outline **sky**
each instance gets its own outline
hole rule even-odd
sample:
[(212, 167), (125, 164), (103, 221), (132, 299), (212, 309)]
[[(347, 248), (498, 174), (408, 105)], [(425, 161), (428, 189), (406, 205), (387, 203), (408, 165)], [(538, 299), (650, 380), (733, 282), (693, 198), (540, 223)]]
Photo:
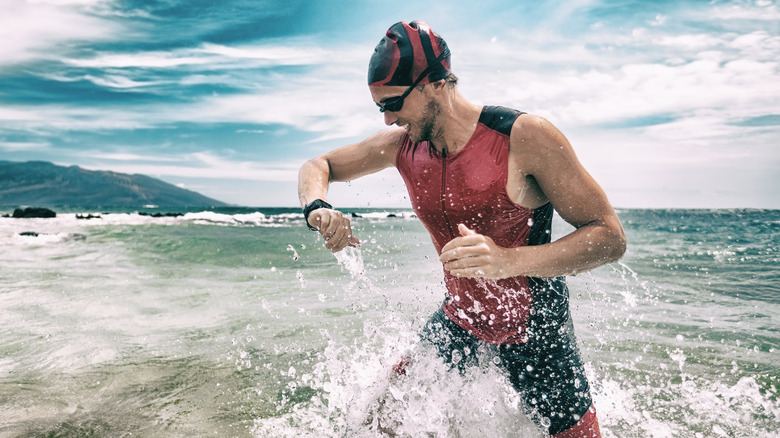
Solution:
[[(545, 117), (566, 135), (586, 169), (596, 178), (616, 208), (780, 208), (780, 6), (777, 1), (517, 0), (376, 1), (365, 0), (0, 0), (0, 161), (40, 160), (87, 169), (146, 174), (225, 202), (243, 206), (297, 206), (297, 171), (307, 159), (359, 140), (386, 127), (366, 88), (368, 58), (388, 27), (398, 21), (424, 20), (448, 42), (461, 93), (472, 103), (507, 106)], [(409, 207), (404, 186), (394, 168), (356, 181), (332, 184), (328, 199), (337, 207)]]

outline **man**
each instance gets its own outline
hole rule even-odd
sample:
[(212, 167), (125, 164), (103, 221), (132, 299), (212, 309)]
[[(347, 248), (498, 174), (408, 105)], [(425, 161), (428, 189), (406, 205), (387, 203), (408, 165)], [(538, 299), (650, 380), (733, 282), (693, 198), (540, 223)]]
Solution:
[[(422, 330), (422, 342), (436, 349), (449, 364), (460, 369), (485, 362), (485, 354), (502, 367), (541, 425), (555, 438), (600, 437), (598, 423), (573, 332), (569, 310), (568, 291), (561, 276), (581, 272), (619, 259), (625, 251), (625, 238), (621, 224), (602, 189), (582, 167), (565, 137), (545, 119), (505, 108), (476, 106), (467, 101), (456, 88), (457, 79), (451, 72), (449, 49), (443, 39), (422, 21), (394, 23), (377, 46), (369, 64), (369, 90), (389, 128), (362, 141), (315, 158), (302, 165), (299, 176), (299, 195), (308, 227), (321, 233), (326, 247), (335, 252), (360, 242), (353, 235), (349, 219), (325, 201), (330, 181), (348, 181), (395, 165), (407, 186), (413, 208), (429, 232), (443, 264), (448, 297)], [(550, 231), (553, 209), (576, 230), (552, 243)]]

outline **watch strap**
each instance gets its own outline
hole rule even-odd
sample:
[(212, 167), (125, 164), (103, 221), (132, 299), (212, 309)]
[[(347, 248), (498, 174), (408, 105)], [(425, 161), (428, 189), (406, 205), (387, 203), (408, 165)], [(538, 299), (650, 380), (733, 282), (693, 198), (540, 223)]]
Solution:
[(317, 209), (324, 208), (333, 209), (332, 205), (320, 199), (316, 199), (305, 206), (303, 210), (303, 213), (306, 224), (310, 230), (315, 231), (319, 229), (311, 225), (308, 221), (308, 217), (311, 212)]

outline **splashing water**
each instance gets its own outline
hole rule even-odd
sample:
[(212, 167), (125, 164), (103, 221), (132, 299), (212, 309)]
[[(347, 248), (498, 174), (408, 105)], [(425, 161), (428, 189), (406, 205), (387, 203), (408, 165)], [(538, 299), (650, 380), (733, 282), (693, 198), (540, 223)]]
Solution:
[[(451, 370), (434, 352), (417, 345), (418, 325), (403, 318), (389, 303), (386, 290), (376, 286), (367, 271), (360, 248), (348, 247), (334, 255), (342, 269), (350, 273), (352, 281), (343, 287), (344, 295), (359, 303), (370, 301), (372, 296), (384, 296), (386, 307), (379, 320), (368, 318), (361, 320), (362, 332), (351, 342), (328, 330), (320, 330), (328, 343), (312, 371), (297, 378), (293, 387), (308, 387), (315, 394), (308, 400), (297, 403), (285, 414), (277, 417), (257, 419), (254, 423), (253, 434), (258, 437), (354, 437), (358, 438), (393, 436), (406, 437), (429, 436), (449, 437), (466, 436), (518, 436), (533, 438), (544, 436), (539, 427), (528, 415), (519, 395), (496, 366), (486, 359), (484, 368), (475, 367), (462, 374)], [(404, 364), (403, 375), (394, 370), (402, 360)], [(352, 308), (366, 308), (364, 304)]]
[[(443, 438), (466, 436), (540, 436), (514, 393), (494, 367), (473, 369), (464, 375), (449, 372), (436, 356), (418, 347), (417, 334), (424, 320), (438, 307), (445, 293), (439, 265), (423, 225), (403, 218), (362, 218), (354, 221), (364, 245), (333, 255), (320, 245), (301, 245), (318, 237), (301, 226), (303, 216), (297, 211), (245, 216), (234, 213), (156, 218), (127, 212), (84, 221), (66, 213), (50, 220), (0, 218), (0, 321), (1, 436), (140, 436), (379, 437), (381, 426), (408, 437), (428, 433)], [(604, 438), (777, 438), (780, 412), (777, 323), (780, 318), (777, 272), (780, 214), (775, 211), (624, 211), (620, 214), (631, 244), (623, 262), (569, 278), (572, 314)], [(395, 376), (391, 370), (403, 356), (410, 362), (405, 375)]]
[[(480, 436), (541, 438), (545, 436), (527, 415), (519, 395), (495, 367), (473, 368), (463, 374), (451, 370), (433, 352), (415, 349), (414, 332), (410, 330), (390, 334), (366, 320), (363, 327), (367, 337), (350, 346), (330, 341), (324, 353), (325, 360), (317, 364), (307, 383), (318, 392), (310, 401), (297, 404), (291, 412), (281, 417), (254, 421), (254, 435), (260, 437), (353, 437), (360, 438), (392, 436), (406, 437), (433, 436), (445, 437)], [(408, 362), (403, 375), (396, 374), (392, 367), (403, 356)]]
[[(739, 437), (777, 438), (776, 422), (780, 415), (775, 379), (766, 376), (766, 357), (773, 349), (757, 340), (745, 342), (725, 333), (731, 319), (740, 322), (727, 333), (751, 333), (746, 328), (762, 320), (721, 315), (721, 320), (696, 312), (695, 301), (711, 295), (702, 283), (677, 281), (667, 275), (653, 277), (641, 271), (648, 266), (630, 258), (601, 270), (569, 278), (575, 324), (604, 438), (670, 438)], [(449, 370), (433, 353), (416, 349), (416, 327), (426, 315), (415, 313), (417, 325), (388, 305), (383, 316), (370, 315), (360, 320), (361, 334), (352, 340), (329, 336), (323, 355), (315, 365), (308, 382), (317, 395), (281, 417), (255, 421), (255, 436), (326, 436), (379, 437), (383, 431), (400, 436), (511, 436), (534, 437), (544, 436), (535, 422), (526, 414), (520, 398), (496, 368), (474, 368), (464, 375)], [(365, 246), (362, 253), (356, 247), (335, 255), (342, 270), (350, 273), (352, 281), (342, 286), (342, 295), (358, 304), (379, 296), (392, 295), (386, 285), (374, 285), (383, 277), (363, 254), (371, 255), (371, 246)], [(745, 312), (725, 306), (717, 296), (702, 303), (715, 311)], [(391, 370), (402, 356), (410, 360), (406, 375), (396, 376)], [(425, 290), (422, 277), (412, 277), (412, 296)], [(720, 375), (712, 373), (720, 366), (722, 354), (740, 359), (728, 362)], [(396, 272), (397, 259), (386, 265)], [(701, 286), (707, 295), (692, 289)]]
[(365, 270), (363, 258), (359, 247), (348, 246), (343, 249), (333, 254), (340, 265), (350, 273), (353, 278), (361, 278), (365, 277)]

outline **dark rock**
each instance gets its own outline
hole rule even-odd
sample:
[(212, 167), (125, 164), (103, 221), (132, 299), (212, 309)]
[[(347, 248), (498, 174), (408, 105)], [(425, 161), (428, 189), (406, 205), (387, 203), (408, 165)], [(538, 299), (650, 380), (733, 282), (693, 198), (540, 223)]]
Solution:
[(76, 217), (76, 219), (81, 219), (85, 220), (92, 219), (99, 219), (102, 217), (99, 215), (95, 215), (89, 214), (85, 215), (77, 214)]
[(148, 216), (156, 218), (167, 217), (176, 217), (183, 216), (183, 213), (163, 213), (155, 212), (157, 213), (142, 212), (137, 213), (142, 216)]
[(13, 218), (55, 218), (57, 213), (47, 208), (35, 207), (28, 207), (24, 209), (15, 209), (13, 214)]
[(26, 231), (24, 232), (20, 232), (19, 235), (21, 236), (25, 236), (38, 237), (39, 235), (39, 233), (31, 231)]

